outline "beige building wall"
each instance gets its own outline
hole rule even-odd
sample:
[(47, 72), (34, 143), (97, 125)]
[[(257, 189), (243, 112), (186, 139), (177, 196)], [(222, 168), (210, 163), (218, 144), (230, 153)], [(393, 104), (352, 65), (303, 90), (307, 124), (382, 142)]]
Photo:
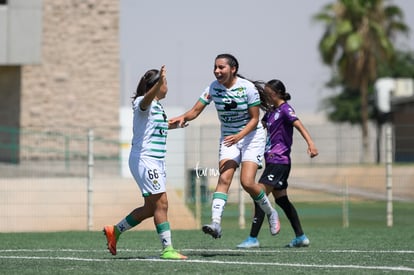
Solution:
[[(112, 0), (77, 0), (67, 1), (43, 0), (43, 7), (41, 63), (36, 65), (23, 65), (21, 75), (21, 102), (20, 127), (24, 127), (63, 131), (67, 129), (75, 129), (83, 132), (90, 127), (99, 129), (97, 135), (110, 139), (117, 139), (119, 135), (119, 100), (120, 96), (119, 37), (119, 2)], [(20, 140), (22, 146), (31, 141)]]

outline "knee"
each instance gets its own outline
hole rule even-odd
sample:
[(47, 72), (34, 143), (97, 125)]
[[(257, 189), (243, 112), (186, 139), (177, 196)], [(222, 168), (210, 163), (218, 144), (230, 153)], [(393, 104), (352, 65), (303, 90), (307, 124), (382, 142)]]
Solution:
[(218, 182), (218, 184), (229, 186), (231, 183), (232, 179), (225, 176), (220, 176)]
[(285, 205), (290, 203), (289, 199), (288, 199), (287, 195), (286, 195), (279, 197), (275, 199), (276, 204), (280, 206)]
[(255, 187), (256, 186), (261, 188), (260, 185), (257, 185), (254, 178), (246, 176), (241, 176), (240, 178), (240, 182), (241, 184), (245, 189), (248, 188), (250, 189)]
[(251, 183), (248, 181), (241, 179), (240, 182), (242, 186), (242, 187), (247, 188), (251, 187)]
[(233, 179), (226, 176), (222, 175), (219, 178), (217, 185), (216, 191), (220, 192), (227, 193), (230, 187), (232, 180)]
[(249, 193), (256, 193), (260, 191), (260, 188), (259, 187), (254, 185), (254, 183), (243, 181), (241, 181), (241, 184), (244, 190)]
[(161, 198), (157, 204), (157, 208), (163, 210), (167, 211), (168, 209), (168, 202), (167, 198)]
[(166, 194), (167, 193), (161, 193), (163, 194), (156, 195), (153, 197), (149, 204), (151, 209), (154, 211), (159, 211), (159, 210), (163, 211), (167, 211), (168, 209), (168, 200)]

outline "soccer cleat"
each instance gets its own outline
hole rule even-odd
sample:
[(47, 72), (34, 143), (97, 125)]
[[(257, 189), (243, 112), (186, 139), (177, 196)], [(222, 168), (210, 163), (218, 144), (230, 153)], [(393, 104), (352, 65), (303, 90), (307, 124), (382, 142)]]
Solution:
[(116, 247), (118, 236), (116, 235), (115, 226), (111, 225), (109, 225), (104, 227), (103, 231), (106, 237), (107, 241), (107, 247), (110, 252), (112, 255), (116, 255), (117, 254)]
[(161, 259), (173, 259), (182, 260), (187, 259), (187, 256), (185, 256), (181, 254), (177, 251), (171, 246), (167, 246), (162, 252), (160, 256)]
[(270, 215), (268, 215), (268, 219), (271, 235), (277, 235), (280, 231), (280, 222), (278, 214), (274, 209)]
[(292, 240), (286, 247), (290, 248), (297, 247), (308, 247), (310, 243), (309, 239), (305, 236), (307, 235), (303, 235), (298, 237), (297, 237)]
[(222, 232), (220, 224), (213, 222), (212, 224), (208, 224), (203, 226), (202, 229), (205, 234), (209, 234), (210, 235), (214, 238), (216, 239), (221, 237)]
[(254, 237), (250, 237), (250, 235), (248, 238), (238, 245), (237, 244), (237, 248), (242, 248), (247, 249), (252, 248), (256, 248), (260, 247), (260, 245), (258, 239)]

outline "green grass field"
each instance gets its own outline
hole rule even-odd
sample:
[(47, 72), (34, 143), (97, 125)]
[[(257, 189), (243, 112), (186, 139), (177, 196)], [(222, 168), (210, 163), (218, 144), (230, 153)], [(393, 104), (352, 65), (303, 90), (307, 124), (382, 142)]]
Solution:
[(414, 272), (414, 234), (413, 203), (394, 203), (394, 226), (390, 228), (386, 227), (385, 216), (385, 202), (374, 202), (370, 203), (353, 203), (350, 207), (350, 228), (342, 228), (341, 209), (338, 205), (306, 203), (296, 204), (305, 231), (311, 241), (311, 247), (290, 249), (283, 246), (293, 238), (293, 232), (283, 214), (281, 214), (282, 229), (279, 235), (271, 237), (266, 222), (259, 236), (261, 248), (249, 250), (242, 250), (234, 248), (248, 235), (249, 229), (237, 229), (237, 217), (231, 213), (237, 210), (234, 205), (226, 208), (227, 214), (224, 218), (222, 238), (215, 240), (198, 230), (184, 231), (173, 230), (173, 238), (174, 246), (189, 258), (184, 261), (159, 260), (160, 244), (156, 231), (130, 231), (121, 236), (118, 246), (118, 255), (112, 257), (106, 249), (106, 241), (102, 232), (63, 232), (41, 233), (0, 233), (0, 274), (166, 274), (170, 273), (183, 274), (272, 274), (276, 273), (289, 274), (297, 273), (310, 274), (334, 273), (339, 274), (381, 274), (386, 273), (401, 274)]

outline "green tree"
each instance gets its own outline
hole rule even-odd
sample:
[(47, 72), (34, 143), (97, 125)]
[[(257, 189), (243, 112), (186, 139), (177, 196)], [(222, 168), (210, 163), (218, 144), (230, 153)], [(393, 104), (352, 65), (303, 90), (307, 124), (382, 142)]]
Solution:
[(408, 27), (403, 21), (403, 13), (396, 5), (384, 5), (385, 0), (339, 0), (323, 7), (321, 11), (314, 16), (314, 20), (325, 24), (325, 31), (319, 43), (319, 50), (324, 64), (332, 66), (333, 79), (337, 79), (336, 83), (342, 85), (343, 91), (349, 99), (356, 90), (359, 95), (360, 117), (359, 122), (362, 128), (363, 150), (363, 161), (365, 161), (368, 150), (369, 92), (369, 87), (376, 81), (378, 64), (384, 63), (389, 64), (393, 59), (395, 52), (392, 41), (397, 33), (408, 33)]
[(391, 63), (387, 64), (379, 64), (378, 71), (378, 77), (382, 77), (405, 78), (414, 78), (414, 51), (406, 51), (396, 50), (395, 55)]
[(361, 99), (359, 91), (355, 89), (344, 88), (340, 93), (326, 97), (323, 101), (322, 106), (327, 112), (328, 119), (335, 122), (347, 122), (353, 124), (359, 124), (361, 116), (360, 114), (361, 106)]

